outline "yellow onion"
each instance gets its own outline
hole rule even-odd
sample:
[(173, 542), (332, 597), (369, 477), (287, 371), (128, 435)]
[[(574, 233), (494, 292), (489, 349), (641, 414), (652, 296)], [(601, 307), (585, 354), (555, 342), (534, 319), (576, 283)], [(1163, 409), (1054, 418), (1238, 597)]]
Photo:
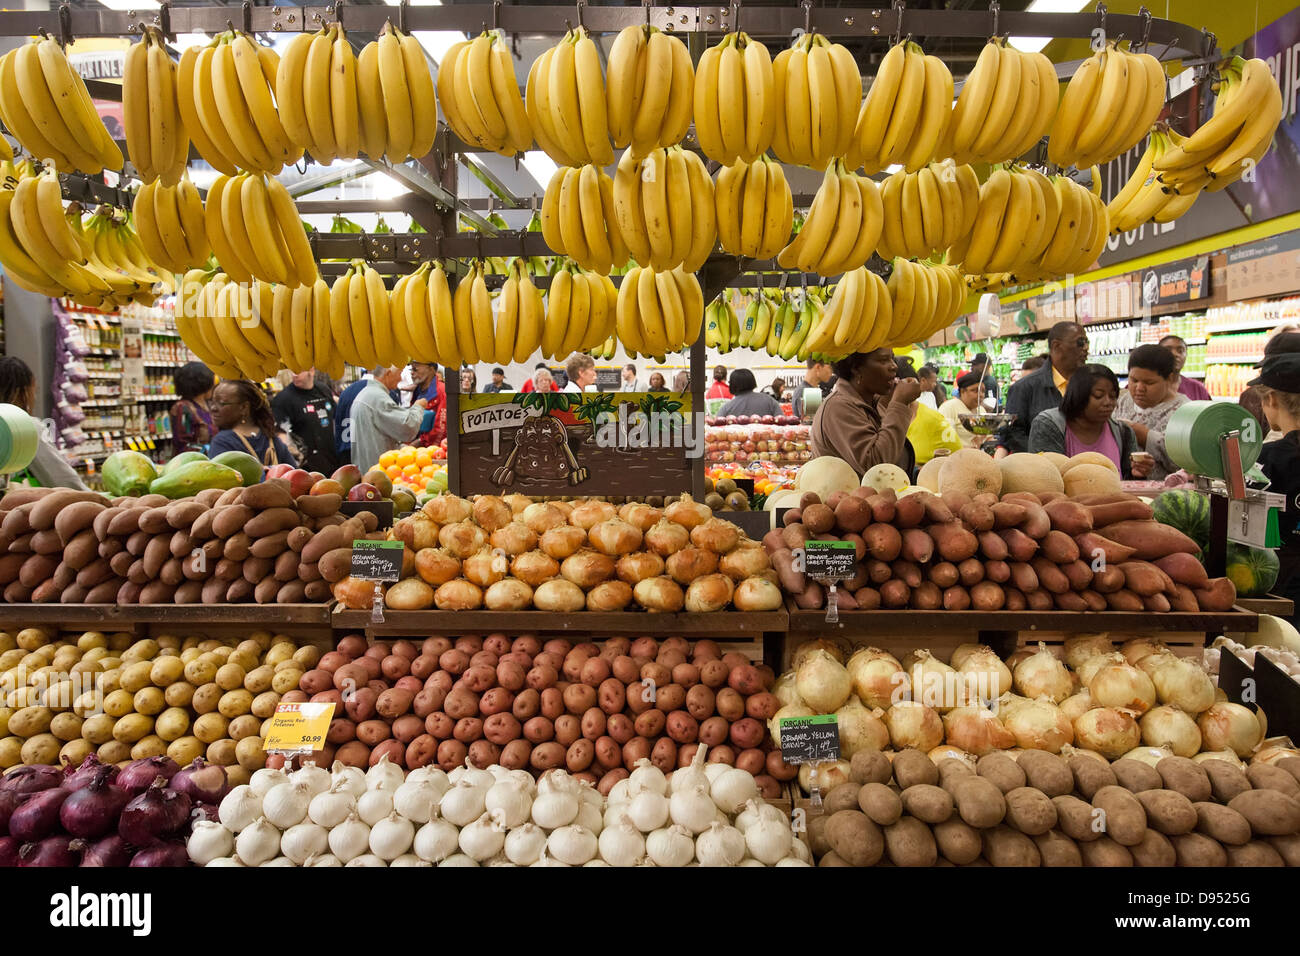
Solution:
[(941, 718), (935, 710), (916, 701), (901, 701), (886, 710), (885, 719), (894, 749), (902, 749), (911, 747), (925, 751), (929, 751), (943, 742), (944, 730)]
[(803, 707), (803, 702), (796, 689), (796, 671), (790, 670), (780, 675), (775, 682), (772, 692), (783, 706), (797, 704)]
[(1156, 668), (1150, 675), (1160, 702), (1174, 705), (1187, 714), (1195, 715), (1207, 709), (1215, 701), (1214, 683), (1196, 658), (1175, 657)]
[(689, 532), (684, 526), (662, 519), (645, 532), (645, 544), (651, 550), (665, 558), (686, 547), (689, 542)]
[(800, 697), (819, 714), (832, 713), (845, 703), (852, 692), (852, 684), (847, 670), (841, 663), (825, 651), (818, 650), (807, 656), (796, 671), (796, 687)]
[(634, 598), (639, 605), (651, 612), (675, 612), (681, 610), (684, 602), (684, 593), (679, 585), (669, 577), (660, 576), (641, 580), (634, 587)]
[(1038, 651), (1015, 666), (1013, 684), (1017, 693), (1034, 700), (1045, 697), (1058, 704), (1071, 695), (1073, 688), (1073, 681), (1065, 665), (1049, 651), (1046, 644), (1039, 642)]
[(722, 610), (731, 601), (735, 587), (731, 579), (719, 574), (710, 574), (695, 579), (688, 586), (685, 597), (685, 607), (688, 612), (707, 613)]
[(1231, 750), (1241, 758), (1249, 757), (1263, 740), (1263, 732), (1254, 712), (1242, 705), (1231, 702), (1216, 702), (1198, 716), (1197, 723), (1202, 735), (1203, 746), (1210, 750)]
[(531, 606), (533, 597), (533, 589), (523, 581), (512, 577), (508, 577), (494, 583), (487, 589), (484, 599), (484, 604), (489, 610), (506, 611), (524, 610)]
[(1130, 664), (1137, 666), (1142, 659), (1151, 654), (1164, 652), (1168, 651), (1163, 642), (1156, 638), (1150, 637), (1137, 637), (1124, 641), (1119, 650)]
[(543, 611), (569, 613), (583, 610), (586, 604), (586, 598), (581, 588), (569, 581), (558, 578), (544, 582), (534, 590), (533, 601), (536, 608)]
[(615, 562), (611, 557), (589, 549), (584, 549), (567, 558), (561, 563), (560, 570), (562, 577), (586, 591), (614, 575)]
[(544, 582), (557, 576), (560, 571), (560, 564), (554, 559), (540, 551), (535, 550), (516, 556), (511, 563), (511, 574), (534, 588), (538, 587)]
[(631, 603), (633, 596), (632, 587), (623, 581), (615, 580), (604, 582), (591, 589), (586, 596), (586, 606), (589, 611), (622, 611)]
[(539, 502), (528, 505), (519, 517), (527, 526), (540, 535), (551, 528), (567, 524), (567, 519), (564, 512), (553, 503), (545, 502)]
[(987, 645), (976, 643), (966, 643), (957, 646), (949, 657), (948, 663), (955, 669), (960, 669), (962, 664), (970, 654), (980, 651), (989, 649)]
[(740, 529), (733, 523), (724, 519), (711, 517), (692, 528), (690, 532), (690, 540), (696, 546), (723, 555), (738, 546), (741, 539)]
[(1170, 748), (1163, 746), (1138, 746), (1122, 755), (1120, 759), (1136, 760), (1154, 768), (1162, 760), (1175, 754)]
[(647, 531), (663, 517), (662, 509), (655, 508), (643, 503), (633, 502), (624, 505), (618, 512), (620, 518), (637, 527), (643, 532)]
[(1091, 657), (1101, 654), (1109, 654), (1114, 652), (1115, 648), (1108, 633), (1086, 633), (1067, 637), (1064, 642), (1065, 661), (1070, 668), (1077, 671), (1081, 665)]
[(560, 499), (552, 502), (553, 506), (560, 511), (567, 523), (575, 505), (572, 501)]
[(1012, 713), (1031, 702), (1029, 699), (1010, 692), (1008, 692), (998, 699), (997, 704), (997, 715), (1005, 722)]
[(736, 585), (732, 600), (737, 610), (744, 611), (771, 611), (780, 609), (783, 604), (783, 597), (780, 587), (771, 581), (758, 577), (747, 578)]
[(1177, 660), (1176, 656), (1166, 649), (1162, 649), (1142, 657), (1138, 660), (1135, 666), (1150, 677), (1159, 669)]
[(1096, 751), (1110, 760), (1118, 759), (1138, 745), (1141, 739), (1140, 730), (1133, 716), (1129, 713), (1120, 709), (1098, 707), (1085, 713), (1074, 721), (1074, 733), (1077, 743), (1084, 748)]
[(401, 519), (394, 524), (392, 530), (392, 539), (402, 541), (413, 553), (425, 548), (437, 547), (440, 528), (438, 524), (421, 512), (417, 512), (411, 516)]
[(457, 557), (463, 559), (477, 552), (487, 544), (487, 535), (480, 527), (468, 521), (462, 521), (445, 525), (441, 529), (439, 535), (439, 543)]
[(694, 547), (686, 547), (669, 555), (666, 562), (666, 572), (680, 584), (688, 584), (702, 576), (715, 573), (718, 567), (718, 555), (713, 552)]
[(478, 609), (482, 604), (483, 594), (479, 587), (464, 579), (456, 579), (443, 584), (436, 589), (434, 596), (434, 602), (440, 610), (449, 610), (453, 611)]
[(1059, 705), (1062, 712), (1072, 723), (1079, 716), (1098, 705), (1092, 698), (1086, 686), (1083, 689), (1069, 697)]
[(583, 529), (570, 525), (561, 525), (548, 529), (539, 536), (538, 545), (541, 550), (557, 560), (563, 560), (574, 554), (587, 543), (587, 534)]
[(1257, 763), (1271, 765), (1288, 757), (1300, 757), (1300, 750), (1290, 744), (1290, 737), (1272, 737), (1264, 740), (1251, 758), (1251, 763)]
[(1085, 756), (1104, 764), (1109, 765), (1109, 761), (1102, 755), (1095, 751), (1069, 745), (1064, 745), (1061, 750), (1060, 756), (1067, 760), (1076, 754)]
[(837, 719), (841, 753), (843, 757), (850, 758), (859, 751), (885, 751), (891, 743), (888, 730), (882, 718), (884, 710), (868, 710), (856, 697), (850, 696), (849, 700), (835, 712)]
[(526, 495), (515, 493), (507, 495), (502, 499), (511, 509), (514, 516), (518, 517), (529, 505), (533, 503), (531, 498)]
[(1062, 746), (1072, 743), (1074, 732), (1070, 721), (1057, 706), (1045, 700), (1033, 700), (1013, 708), (1011, 714), (1001, 715), (1004, 726), (1014, 738), (1015, 744), (1024, 749), (1044, 750), (1053, 753), (1058, 753)]
[(815, 716), (816, 712), (803, 703), (792, 703), (781, 707), (768, 722), (769, 731), (773, 739), (775, 746), (779, 748), (781, 744), (780, 729), (782, 720), (788, 718)]
[(597, 524), (615, 517), (617, 513), (615, 506), (607, 502), (591, 499), (575, 504), (569, 516), (569, 523), (584, 530), (588, 530)]
[(1113, 652), (1109, 654), (1093, 655), (1079, 665), (1079, 669), (1074, 672), (1080, 683), (1080, 688), (1086, 688), (1095, 674), (1101, 667), (1116, 663), (1125, 663), (1125, 658), (1118, 652)]
[(636, 527), (617, 517), (612, 517), (592, 526), (588, 532), (588, 537), (593, 547), (605, 554), (616, 557), (632, 553), (641, 547), (643, 533)]
[(461, 560), (445, 548), (425, 548), (415, 553), (416, 574), (425, 582), (436, 587), (461, 576)]
[(839, 785), (850, 781), (850, 763), (844, 759), (832, 762), (824, 762), (817, 764), (801, 764), (799, 772), (799, 783), (805, 793), (810, 793), (814, 781), (820, 793), (826, 794)]
[(850, 676), (853, 690), (865, 706), (886, 709), (894, 702), (895, 695), (909, 687), (907, 675), (896, 658), (887, 652), (873, 647), (865, 647), (856, 651), (848, 661), (847, 670)]
[(508, 563), (505, 555), (485, 548), (466, 558), (463, 563), (463, 572), (466, 579), (482, 588), (486, 588), (503, 579), (508, 571)]
[(962, 699), (970, 701), (993, 701), (1012, 688), (1012, 673), (991, 648), (982, 645), (981, 648), (964, 655), (960, 663), (955, 666), (961, 681)]
[(718, 571), (737, 581), (757, 575), (771, 568), (770, 560), (765, 548), (754, 542), (745, 542), (724, 555), (718, 561)]
[(977, 756), (953, 745), (945, 743), (938, 746), (927, 752), (927, 756), (936, 766), (945, 759), (957, 759), (974, 771), (977, 764)]
[(1117, 660), (1103, 665), (1096, 670), (1088, 684), (1089, 692), (1098, 706), (1121, 708), (1134, 711), (1138, 716), (1144, 713), (1156, 704), (1155, 688), (1150, 678), (1140, 670), (1124, 660)]
[(472, 517), (486, 532), (490, 533), (504, 527), (513, 520), (513, 513), (509, 506), (500, 497), (491, 495), (480, 495), (474, 499), (472, 506)]
[(818, 638), (805, 641), (797, 646), (792, 657), (791, 666), (797, 669), (809, 655), (818, 650), (824, 651), (832, 656), (837, 662), (845, 663), (845, 650), (840, 644), (832, 640), (824, 638)]
[(658, 554), (647, 551), (639, 551), (620, 557), (616, 564), (616, 573), (619, 579), (633, 586), (641, 580), (662, 575), (666, 566), (663, 560)]
[(688, 494), (683, 494), (679, 499), (668, 504), (664, 510), (664, 516), (666, 520), (679, 524), (689, 531), (698, 525), (712, 518), (712, 512), (710, 508), (703, 504), (697, 502)]
[(1143, 715), (1140, 721), (1142, 742), (1150, 746), (1166, 746), (1176, 755), (1190, 758), (1200, 752), (1202, 735), (1194, 719), (1178, 707), (1165, 704), (1153, 708)]
[(470, 503), (466, 500), (456, 495), (445, 493), (432, 498), (424, 505), (422, 510), (425, 515), (440, 525), (445, 525), (465, 521), (471, 516), (472, 510)]
[(521, 522), (512, 521), (506, 525), (492, 532), (489, 538), (489, 542), (492, 547), (498, 549), (511, 556), (522, 554), (537, 547), (538, 535)]
[[(1222, 751), (1204, 751), (1195, 755), (1191, 758), (1197, 763), (1203, 763), (1209, 760), (1222, 760), (1239, 769), (1244, 770), (1247, 766), (1232, 750), (1224, 750)], [(1252, 762), (1258, 762), (1258, 758), (1254, 758)]]
[(977, 704), (959, 706), (951, 710), (942, 717), (946, 742), (978, 757), (994, 751), (1006, 749), (1015, 745), (1016, 739), (997, 717), (985, 706)]
[(915, 652), (909, 674), (911, 689), (911, 699), (917, 701), (942, 713), (958, 705), (961, 701), (960, 687), (957, 673), (951, 667), (934, 657), (929, 651), (923, 649)]

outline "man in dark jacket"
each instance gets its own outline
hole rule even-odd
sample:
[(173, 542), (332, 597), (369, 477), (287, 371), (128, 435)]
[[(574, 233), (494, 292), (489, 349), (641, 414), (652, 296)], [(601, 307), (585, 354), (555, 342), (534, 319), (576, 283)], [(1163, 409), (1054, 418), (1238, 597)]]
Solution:
[(998, 431), (996, 457), (1029, 450), (1028, 436), (1030, 427), (1035, 417), (1042, 411), (1059, 406), (1070, 376), (1088, 359), (1088, 341), (1085, 330), (1076, 322), (1065, 321), (1054, 324), (1048, 334), (1049, 360), (1043, 366), (1013, 384), (1008, 391), (1005, 411), (1017, 417)]

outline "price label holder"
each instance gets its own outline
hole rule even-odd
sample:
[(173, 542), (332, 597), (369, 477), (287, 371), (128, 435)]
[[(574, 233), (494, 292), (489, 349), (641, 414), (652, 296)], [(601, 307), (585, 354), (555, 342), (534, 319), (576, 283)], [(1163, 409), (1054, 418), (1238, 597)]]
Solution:
[(847, 541), (827, 541), (807, 540), (804, 545), (803, 552), (804, 572), (807, 577), (827, 586), (826, 623), (838, 623), (838, 607), (836, 591), (837, 582), (852, 578), (856, 570), (856, 553), (854, 543)]
[(371, 619), (372, 623), (383, 623), (383, 583), (394, 583), (400, 580), (404, 553), (404, 544), (400, 541), (374, 541), (366, 539), (354, 539), (351, 563), (351, 575), (356, 578), (375, 582)]
[(780, 722), (781, 758), (788, 764), (810, 764), (812, 769), (809, 788), (811, 804), (815, 807), (820, 807), (822, 802), (818, 778), (818, 768), (821, 763), (839, 761), (841, 753), (837, 717), (833, 713), (806, 717), (782, 718)]
[(265, 752), (283, 754), (286, 760), (298, 755), (310, 753), (322, 749), (335, 709), (335, 703), (294, 702), (278, 704), (272, 717), (269, 730), (264, 740), (263, 748)]

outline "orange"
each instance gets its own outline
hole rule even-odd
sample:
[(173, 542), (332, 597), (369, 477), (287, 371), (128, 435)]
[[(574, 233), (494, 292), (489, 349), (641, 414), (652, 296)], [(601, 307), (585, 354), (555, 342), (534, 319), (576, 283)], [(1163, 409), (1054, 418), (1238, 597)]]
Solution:
[(428, 465), (432, 460), (432, 452), (428, 447), (424, 447), (417, 450), (415, 458), (416, 464), (423, 466)]
[(405, 446), (398, 451), (396, 460), (397, 464), (404, 467), (414, 464), (415, 460), (415, 450), (409, 446)]
[(397, 459), (397, 451), (389, 450), (384, 452), (379, 456), (378, 463), (379, 466), (386, 469), (396, 463)]

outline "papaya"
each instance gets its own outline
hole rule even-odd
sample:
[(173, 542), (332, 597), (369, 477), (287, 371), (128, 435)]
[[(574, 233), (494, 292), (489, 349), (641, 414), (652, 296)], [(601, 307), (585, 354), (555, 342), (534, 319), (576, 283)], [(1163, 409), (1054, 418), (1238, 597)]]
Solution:
[(219, 463), (201, 458), (168, 470), (149, 485), (150, 493), (160, 494), (170, 499), (177, 499), (192, 496), (203, 490), (214, 488), (230, 489), (241, 486), (244, 478), (239, 471)]
[(146, 493), (150, 485), (159, 475), (154, 462), (139, 451), (117, 451), (107, 457), (101, 469), (101, 475), (105, 490), (113, 497), (138, 496)]
[(188, 463), (196, 461), (208, 461), (207, 456), (201, 452), (195, 451), (186, 451), (174, 456), (165, 463), (160, 474), (167, 474), (168, 472), (176, 470)]
[(262, 464), (254, 457), (245, 452), (237, 451), (229, 451), (219, 454), (210, 460), (234, 469), (241, 474), (243, 486), (250, 486), (262, 482), (264, 469)]

